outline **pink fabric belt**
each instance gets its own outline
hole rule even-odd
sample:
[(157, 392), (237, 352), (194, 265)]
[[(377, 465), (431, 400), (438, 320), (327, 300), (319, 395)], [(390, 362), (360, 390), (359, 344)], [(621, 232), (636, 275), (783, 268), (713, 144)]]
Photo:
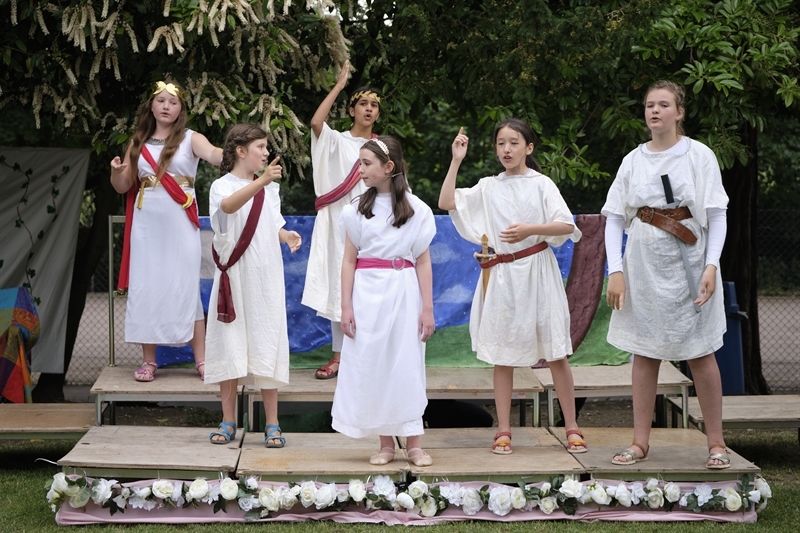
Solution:
[(389, 269), (402, 270), (405, 268), (413, 268), (414, 264), (410, 261), (399, 257), (393, 259), (363, 258), (357, 259), (356, 269), (372, 268), (375, 269)]

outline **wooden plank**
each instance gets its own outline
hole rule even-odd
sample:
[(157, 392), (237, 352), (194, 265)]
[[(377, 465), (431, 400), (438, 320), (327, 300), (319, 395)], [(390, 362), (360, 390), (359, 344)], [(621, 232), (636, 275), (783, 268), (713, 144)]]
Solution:
[(5, 438), (31, 438), (72, 438), (83, 435), (95, 424), (95, 406), (91, 403), (62, 403), (60, 404), (0, 404), (0, 434)]
[[(761, 396), (729, 396), (723, 397), (723, 409), (722, 413), (723, 425), (730, 424), (737, 424), (741, 427), (757, 427), (763, 425), (781, 424), (785, 427), (800, 427), (800, 395), (763, 395)], [(704, 420), (697, 397), (690, 397), (688, 405), (689, 419), (696, 424), (703, 424)], [(669, 399), (679, 411), (681, 408), (680, 399)], [(755, 424), (751, 426), (746, 426), (749, 423)]]
[[(588, 390), (597, 391), (608, 389), (632, 388), (632, 362), (616, 366), (610, 366), (604, 365), (584, 367), (571, 367), (575, 392)], [(658, 387), (673, 387), (687, 385), (691, 385), (692, 381), (670, 363), (664, 360), (660, 368), (658, 382)], [(554, 382), (549, 368), (540, 368), (533, 371), (546, 390), (554, 389)]]
[(194, 369), (186, 368), (159, 368), (155, 378), (152, 382), (138, 382), (134, 380), (133, 374), (136, 366), (105, 366), (90, 391), (91, 394), (100, 395), (151, 395), (155, 396), (176, 395), (193, 395), (210, 396), (219, 395), (219, 384), (205, 385)]
[[(633, 436), (633, 428), (581, 428), (589, 445), (587, 453), (574, 455), (584, 469), (595, 478), (619, 479), (633, 481), (641, 481), (646, 478), (661, 476), (664, 480), (680, 481), (729, 480), (745, 473), (753, 474), (761, 471), (758, 467), (730, 449), (731, 467), (723, 470), (712, 470), (705, 467), (708, 455), (706, 436), (697, 430), (681, 429), (655, 428), (651, 430), (650, 449), (648, 459), (629, 466), (611, 464), (613, 455), (631, 444)], [(564, 428), (549, 428), (561, 442), (566, 442)]]
[(369, 464), (369, 457), (379, 450), (379, 437), (360, 439), (353, 439), (337, 433), (285, 433), (286, 447), (279, 449), (272, 449), (264, 447), (264, 436), (260, 433), (249, 433), (245, 436), (237, 472), (238, 476), (256, 475), (270, 481), (293, 481), (314, 480), (328, 482), (347, 482), (352, 478), (365, 479), (369, 476), (384, 474), (399, 480), (404, 478), (408, 465), (401, 451), (397, 453), (395, 460), (386, 465), (374, 466)]
[(208, 472), (215, 476), (217, 472), (233, 472), (236, 468), (240, 451), (241, 437), (226, 445), (214, 445), (209, 442), (209, 434), (213, 428), (159, 427), (132, 426), (105, 426), (91, 428), (69, 453), (57, 462), (63, 468), (92, 469), (114, 472), (124, 475), (127, 471), (149, 472), (154, 476), (166, 477), (164, 471)]
[[(421, 437), (422, 445), (425, 450), (458, 448), (459, 449), (476, 449), (483, 448), (490, 449), (497, 428), (451, 428), (449, 429), (427, 429)], [(544, 428), (522, 427), (513, 427), (512, 443), (514, 450), (518, 448), (543, 447), (553, 446), (562, 447), (558, 440)], [(400, 438), (401, 444), (405, 448), (405, 438)]]

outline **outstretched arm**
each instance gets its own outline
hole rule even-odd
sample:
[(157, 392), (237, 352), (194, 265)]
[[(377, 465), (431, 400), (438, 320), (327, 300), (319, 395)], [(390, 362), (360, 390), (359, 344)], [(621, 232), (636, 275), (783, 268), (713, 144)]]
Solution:
[(211, 144), (205, 136), (199, 133), (195, 132), (192, 136), (191, 140), (193, 153), (199, 158), (202, 159), (215, 166), (220, 166), (222, 159), (222, 149)]
[(341, 91), (345, 88), (349, 74), (350, 65), (349, 60), (344, 63), (336, 83), (329, 93), (319, 106), (313, 116), (310, 122), (311, 128), (317, 138), (322, 132), (323, 125), (336, 99)]
[(533, 235), (550, 236), (571, 235), (574, 230), (574, 225), (568, 224), (561, 222), (551, 222), (544, 224), (532, 224), (518, 223), (512, 224), (500, 232), (500, 241), (508, 243), (514, 243), (519, 242)]
[(456, 209), (455, 200), (455, 193), (457, 176), (460, 165), (466, 155), (468, 147), (468, 137), (463, 134), (463, 127), (461, 127), (452, 145), (452, 158), (450, 166), (442, 186), (438, 203), (438, 208), (449, 211)]
[(279, 157), (276, 157), (266, 168), (262, 175), (249, 184), (223, 199), (220, 203), (220, 209), (227, 214), (232, 214), (239, 210), (244, 204), (255, 196), (260, 190), (268, 185), (273, 181), (281, 177), (281, 167), (278, 165)]

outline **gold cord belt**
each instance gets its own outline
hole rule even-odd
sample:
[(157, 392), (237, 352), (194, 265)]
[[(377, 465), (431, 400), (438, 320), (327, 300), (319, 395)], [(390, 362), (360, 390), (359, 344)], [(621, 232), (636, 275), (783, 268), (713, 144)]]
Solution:
[[(163, 186), (160, 179), (159, 179), (154, 175), (146, 175), (140, 178), (140, 186), (139, 195), (136, 208), (141, 209), (143, 204), (144, 192), (145, 188), (153, 188)], [(192, 177), (181, 175), (174, 175), (173, 178), (181, 188), (193, 188), (194, 186), (195, 179)], [(187, 195), (187, 205), (183, 206), (185, 210), (191, 203), (191, 195)]]

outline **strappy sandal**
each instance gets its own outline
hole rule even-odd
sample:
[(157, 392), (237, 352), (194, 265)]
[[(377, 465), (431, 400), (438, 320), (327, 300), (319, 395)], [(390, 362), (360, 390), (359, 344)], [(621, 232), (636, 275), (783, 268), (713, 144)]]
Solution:
[(195, 365), (196, 370), (201, 380), (204, 380), (204, 369), (205, 361), (200, 361), (202, 362), (197, 362)]
[[(503, 455), (509, 455), (512, 453), (511, 438), (512, 435), (511, 432), (498, 432), (494, 437), (494, 443), (492, 444), (491, 451), (496, 454)], [(502, 450), (499, 448), (506, 448), (504, 447), (510, 448), (507, 450)]]
[[(134, 379), (138, 382), (152, 382), (154, 379), (154, 375), (157, 369), (157, 364), (153, 362), (145, 361), (142, 365), (135, 370), (134, 375)], [(152, 367), (152, 369), (148, 367)]]
[[(639, 449), (643, 455), (639, 458), (632, 450), (628, 449), (623, 450), (615, 454), (612, 458), (611, 463), (617, 465), (626, 466), (647, 460), (649, 449), (649, 445), (647, 449), (635, 442), (630, 445)], [(617, 456), (622, 456), (626, 461), (621, 461), (613, 458)]]
[[(709, 447), (709, 454), (706, 465), (706, 469), (726, 469), (730, 467), (731, 463), (727, 448), (723, 445), (718, 444), (714, 444)], [(725, 453), (710, 453), (713, 448), (720, 448), (725, 450)], [(720, 461), (723, 464), (708, 464), (714, 460)]]
[[(222, 421), (218, 427), (219, 431), (212, 432), (209, 436), (210, 442), (217, 445), (222, 445), (230, 443), (235, 438), (236, 432), (236, 424), (233, 422), (228, 422)], [(219, 437), (224, 437), (224, 440), (215, 440), (214, 437)]]
[[(567, 452), (574, 454), (579, 454), (584, 453), (588, 451), (588, 446), (583, 434), (580, 430), (575, 429), (566, 431), (567, 443)], [(569, 440), (569, 436), (574, 435), (580, 437), (577, 439)]]
[[(286, 441), (282, 434), (281, 428), (277, 425), (270, 424), (265, 426), (265, 446), (268, 448), (282, 448), (286, 445)], [(281, 441), (278, 443), (270, 443), (269, 440), (276, 440)], [(281, 435), (277, 435), (277, 433), (281, 433)]]
[(334, 364), (340, 365), (340, 359), (332, 358), (326, 364), (321, 366), (316, 370), (315, 375), (316, 379), (326, 380), (336, 378), (338, 375), (339, 369), (334, 371), (331, 367)]
[(432, 465), (432, 459), (425, 451), (420, 448), (416, 447), (417, 448), (411, 448), (407, 450), (408, 458), (411, 463), (418, 467), (423, 467)]
[(395, 447), (382, 447), (377, 454), (371, 456), (369, 462), (372, 465), (384, 465), (394, 460), (395, 452)]

